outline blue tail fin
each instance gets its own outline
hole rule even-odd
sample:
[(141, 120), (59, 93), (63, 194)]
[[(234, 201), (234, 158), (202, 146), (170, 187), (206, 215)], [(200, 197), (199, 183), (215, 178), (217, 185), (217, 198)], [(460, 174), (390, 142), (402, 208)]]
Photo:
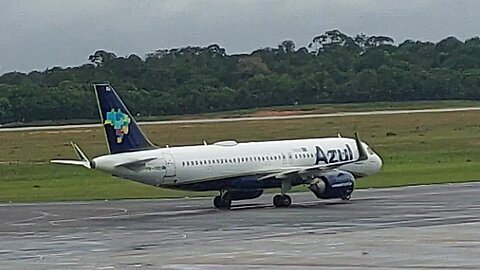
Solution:
[(151, 149), (156, 148), (146, 137), (142, 132), (131, 114), (113, 88), (107, 84), (95, 84), (94, 87), (96, 92), (101, 119), (104, 126), (105, 133), (108, 144), (109, 150), (111, 154)]

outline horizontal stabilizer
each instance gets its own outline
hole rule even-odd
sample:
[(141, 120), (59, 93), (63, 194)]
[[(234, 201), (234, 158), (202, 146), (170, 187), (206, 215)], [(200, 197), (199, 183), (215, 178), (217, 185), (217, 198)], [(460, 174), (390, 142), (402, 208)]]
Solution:
[(91, 163), (87, 156), (85, 154), (75, 142), (71, 142), (71, 145), (75, 151), (80, 160), (52, 160), (50, 161), (51, 163), (62, 164), (72, 165), (83, 166), (89, 169), (91, 169)]
[(50, 162), (52, 163), (59, 164), (74, 165), (79, 166), (83, 166), (89, 169), (91, 168), (90, 163), (88, 162), (77, 160), (51, 160)]

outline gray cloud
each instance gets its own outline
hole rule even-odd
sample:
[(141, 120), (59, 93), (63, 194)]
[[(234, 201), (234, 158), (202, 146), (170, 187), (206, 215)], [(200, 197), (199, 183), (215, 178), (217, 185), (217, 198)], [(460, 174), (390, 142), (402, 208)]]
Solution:
[(444, 0), (304, 0), (289, 1), (261, 0), (166, 0), (162, 1), (132, 0), (84, 0), (80, 1), (66, 0), (18, 0), (14, 1), (0, 0), (0, 73), (15, 70), (23, 71), (40, 70), (57, 65), (64, 66), (78, 65), (86, 62), (88, 55), (98, 49), (110, 50), (120, 55), (135, 53), (141, 56), (158, 48), (165, 48), (216, 43), (227, 48), (228, 53), (248, 52), (261, 47), (275, 46), (284, 39), (292, 39), (300, 46), (306, 46), (313, 36), (336, 28), (350, 35), (362, 32), (369, 34), (381, 34), (391, 36), (398, 42), (408, 39), (437, 41), (451, 35), (464, 39), (478, 35), (478, 26), (480, 22), (480, 2), (473, 0), (454, 1)]

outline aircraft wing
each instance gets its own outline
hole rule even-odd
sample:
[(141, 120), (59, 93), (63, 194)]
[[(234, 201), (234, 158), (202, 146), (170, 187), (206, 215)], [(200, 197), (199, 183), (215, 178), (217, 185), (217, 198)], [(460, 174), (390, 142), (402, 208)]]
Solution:
[(356, 160), (351, 161), (341, 162), (330, 164), (325, 164), (315, 165), (308, 167), (304, 167), (291, 169), (291, 168), (284, 171), (274, 173), (266, 175), (258, 179), (259, 181), (270, 180), (286, 180), (292, 178), (300, 177), (303, 178), (312, 175), (326, 172), (332, 170), (336, 169), (344, 165), (354, 163), (368, 159), (368, 154), (360, 140), (357, 133), (355, 133), (356, 146), (358, 150), (359, 156)]
[(324, 165), (317, 165), (308, 167), (304, 167), (293, 169), (286, 170), (281, 172), (274, 173), (266, 175), (258, 179), (260, 181), (277, 179), (275, 180), (283, 180), (291, 178), (300, 177), (304, 177), (325, 172), (332, 170), (344, 165), (360, 161), (358, 160), (353, 161), (340, 163)]

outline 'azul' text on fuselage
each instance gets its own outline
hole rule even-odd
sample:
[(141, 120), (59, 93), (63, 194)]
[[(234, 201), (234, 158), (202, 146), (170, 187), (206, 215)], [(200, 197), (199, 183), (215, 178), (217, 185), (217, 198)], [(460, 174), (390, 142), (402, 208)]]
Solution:
[(340, 162), (350, 161), (354, 159), (353, 154), (351, 147), (347, 144), (346, 143), (345, 148), (342, 148), (330, 149), (326, 151), (321, 148), (320, 146), (316, 146), (316, 160), (315, 164), (317, 165), (322, 163), (327, 164), (335, 163)]

